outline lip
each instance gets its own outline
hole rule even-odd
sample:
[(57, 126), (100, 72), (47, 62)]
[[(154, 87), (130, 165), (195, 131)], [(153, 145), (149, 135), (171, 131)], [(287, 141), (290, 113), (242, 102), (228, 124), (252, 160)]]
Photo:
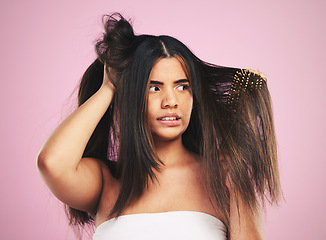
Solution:
[[(174, 113), (169, 113), (167, 114), (166, 114), (156, 119), (160, 122), (160, 123), (166, 126), (172, 127), (177, 126), (179, 126), (181, 123), (181, 118), (178, 114)], [(172, 117), (177, 119), (173, 120), (162, 120), (165, 118), (170, 118)]]
[(166, 114), (156, 119), (158, 120), (162, 120), (164, 118), (170, 117), (174, 117), (178, 120), (182, 118), (177, 114), (175, 113), (170, 113)]

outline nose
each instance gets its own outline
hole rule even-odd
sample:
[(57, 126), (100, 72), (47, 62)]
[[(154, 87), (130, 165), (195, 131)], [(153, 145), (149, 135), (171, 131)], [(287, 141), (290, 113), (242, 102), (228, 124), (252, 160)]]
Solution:
[(162, 103), (162, 108), (166, 109), (167, 108), (176, 108), (178, 106), (177, 102), (177, 98), (175, 94), (171, 91), (167, 91), (165, 95), (163, 96)]

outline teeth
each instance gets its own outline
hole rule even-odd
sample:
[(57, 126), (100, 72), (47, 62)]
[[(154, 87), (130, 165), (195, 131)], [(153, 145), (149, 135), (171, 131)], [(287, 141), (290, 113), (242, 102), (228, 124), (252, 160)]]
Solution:
[(176, 117), (165, 117), (160, 120), (167, 121), (176, 120)]

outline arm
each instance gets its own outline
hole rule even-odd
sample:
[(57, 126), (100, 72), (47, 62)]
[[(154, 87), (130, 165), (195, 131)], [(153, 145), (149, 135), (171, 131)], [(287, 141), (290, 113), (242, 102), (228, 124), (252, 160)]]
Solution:
[(102, 170), (100, 161), (92, 158), (81, 158), (87, 143), (98, 123), (106, 111), (110, 104), (114, 93), (114, 87), (108, 79), (104, 70), (104, 77), (102, 86), (98, 91), (59, 125), (45, 143), (38, 156), (37, 163), (40, 174), (45, 182), (56, 197), (63, 202), (73, 208), (88, 212), (95, 210), (102, 187)]

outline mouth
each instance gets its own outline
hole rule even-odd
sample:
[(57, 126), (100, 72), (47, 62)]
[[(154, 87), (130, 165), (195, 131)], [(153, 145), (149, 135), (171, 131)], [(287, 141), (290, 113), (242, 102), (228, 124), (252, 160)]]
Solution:
[(157, 120), (164, 121), (175, 121), (181, 119), (180, 117), (160, 117), (162, 118), (158, 118)]
[(176, 121), (181, 119), (181, 117), (176, 113), (168, 113), (158, 118), (157, 119), (157, 120), (162, 121)]
[(178, 114), (174, 113), (171, 113), (167, 114), (158, 118), (157, 117), (158, 122), (159, 122), (163, 125), (167, 127), (173, 127), (180, 126), (181, 124), (181, 118)]

